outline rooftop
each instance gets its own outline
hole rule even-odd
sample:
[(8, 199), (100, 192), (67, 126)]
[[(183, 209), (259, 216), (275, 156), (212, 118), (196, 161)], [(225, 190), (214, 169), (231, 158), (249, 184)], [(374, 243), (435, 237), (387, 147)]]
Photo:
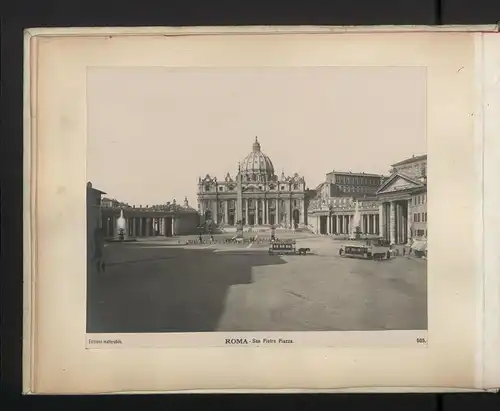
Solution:
[(107, 194), (107, 193), (101, 190), (97, 189), (93, 187), (91, 182), (87, 182), (87, 189), (91, 189), (98, 193), (103, 194)]
[(347, 171), (349, 172), (342, 171), (338, 171), (334, 170), (326, 174), (329, 175), (333, 174), (338, 175), (350, 175), (355, 176), (374, 177), (383, 177), (382, 175), (378, 174), (369, 173), (361, 172), (355, 172)]
[(427, 154), (423, 154), (425, 155), (420, 155), (418, 156), (412, 155), (412, 157), (406, 159), (401, 161), (391, 165), (393, 166), (391, 167), (402, 166), (400, 165), (410, 164), (414, 162), (422, 161), (427, 159)]

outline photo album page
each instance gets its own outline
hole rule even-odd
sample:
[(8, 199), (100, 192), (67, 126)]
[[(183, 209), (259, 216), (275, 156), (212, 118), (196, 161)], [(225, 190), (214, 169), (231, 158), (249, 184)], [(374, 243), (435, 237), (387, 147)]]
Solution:
[(70, 394), (183, 392), (379, 392), (493, 390), (500, 385), (500, 254), (495, 243), (500, 233), (500, 38), (495, 27), (234, 27), (29, 29), (25, 36), (25, 192), (24, 392), (32, 394)]

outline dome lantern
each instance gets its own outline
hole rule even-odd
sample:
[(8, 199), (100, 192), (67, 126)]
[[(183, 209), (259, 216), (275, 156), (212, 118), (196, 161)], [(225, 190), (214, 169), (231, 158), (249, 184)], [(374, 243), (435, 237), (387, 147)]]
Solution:
[(258, 141), (257, 135), (255, 138), (255, 142), (253, 144), (252, 148), (253, 150), (251, 151), (256, 152), (260, 152), (261, 148), (260, 143)]

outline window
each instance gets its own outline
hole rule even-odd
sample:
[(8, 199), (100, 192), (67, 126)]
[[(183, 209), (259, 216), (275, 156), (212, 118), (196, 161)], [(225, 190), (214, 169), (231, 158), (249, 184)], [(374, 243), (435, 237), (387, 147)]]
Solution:
[(210, 185), (206, 184), (208, 185), (205, 185), (205, 191), (210, 191)]
[(281, 186), (281, 190), (284, 190), (286, 188), (283, 186)]
[(221, 185), (219, 188), (219, 191), (223, 191), (223, 187)]

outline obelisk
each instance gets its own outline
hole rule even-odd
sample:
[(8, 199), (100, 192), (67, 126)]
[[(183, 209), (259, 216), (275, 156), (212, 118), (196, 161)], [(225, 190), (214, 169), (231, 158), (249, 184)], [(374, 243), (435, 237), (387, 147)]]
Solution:
[(243, 209), (242, 186), (242, 181), (241, 166), (242, 165), (238, 164), (237, 185), (237, 189), (236, 212), (236, 223), (237, 227), (236, 238), (243, 238)]

